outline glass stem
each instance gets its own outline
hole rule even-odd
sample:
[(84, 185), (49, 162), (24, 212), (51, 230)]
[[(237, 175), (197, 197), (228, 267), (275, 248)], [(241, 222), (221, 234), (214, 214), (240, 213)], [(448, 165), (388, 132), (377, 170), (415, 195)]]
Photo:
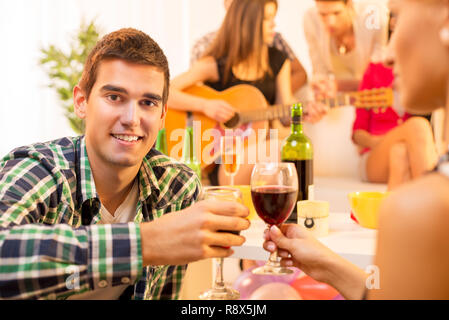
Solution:
[(230, 176), (230, 186), (234, 186), (234, 176), (232, 173)]
[(223, 290), (225, 287), (223, 277), (223, 266), (224, 258), (217, 258), (219, 259), (215, 259), (216, 265), (216, 274), (214, 286), (215, 289)]
[(269, 261), (272, 264), (277, 264), (278, 260), (277, 250), (275, 251), (270, 254)]

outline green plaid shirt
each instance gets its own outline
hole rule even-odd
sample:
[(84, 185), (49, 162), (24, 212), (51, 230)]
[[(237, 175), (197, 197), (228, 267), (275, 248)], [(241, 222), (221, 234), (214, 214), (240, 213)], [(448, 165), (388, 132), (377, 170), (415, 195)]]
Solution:
[(101, 218), (99, 209), (101, 205), (96, 190), (83, 136), (41, 143), (15, 149), (0, 161), (0, 299), (64, 299), (74, 294), (107, 287), (128, 284), (133, 286), (126, 292), (132, 292), (133, 299), (177, 299), (186, 266), (142, 266), (142, 258), (140, 232), (140, 222), (154, 220), (170, 212), (176, 212), (193, 204), (199, 195), (201, 186), (197, 176), (187, 167), (152, 149), (144, 159), (138, 175), (140, 192), (135, 221), (131, 223), (108, 225), (97, 224)]

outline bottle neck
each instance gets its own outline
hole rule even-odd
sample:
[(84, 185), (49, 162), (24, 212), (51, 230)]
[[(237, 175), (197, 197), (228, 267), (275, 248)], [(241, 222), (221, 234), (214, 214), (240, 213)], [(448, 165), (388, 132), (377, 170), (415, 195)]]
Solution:
[(166, 133), (166, 129), (164, 128), (159, 131), (157, 140), (156, 145), (156, 149), (161, 152), (164, 153), (168, 152), (167, 151), (167, 144)]
[(293, 122), (291, 126), (292, 134), (303, 134), (303, 124), (300, 122), (295, 122), (297, 121)]

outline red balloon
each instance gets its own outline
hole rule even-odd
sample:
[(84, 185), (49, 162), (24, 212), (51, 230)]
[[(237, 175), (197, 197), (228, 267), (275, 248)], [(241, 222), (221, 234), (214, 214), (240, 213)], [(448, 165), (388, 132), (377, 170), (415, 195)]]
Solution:
[(290, 283), (290, 284), (300, 295), (304, 300), (331, 300), (340, 294), (337, 290), (328, 285), (324, 283), (319, 282), (308, 276), (304, 274), (302, 275)]

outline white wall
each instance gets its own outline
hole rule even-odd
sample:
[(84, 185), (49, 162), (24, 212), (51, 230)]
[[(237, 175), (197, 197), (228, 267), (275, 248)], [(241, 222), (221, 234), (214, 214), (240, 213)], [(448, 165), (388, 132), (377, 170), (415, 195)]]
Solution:
[[(83, 19), (88, 22), (94, 17), (103, 34), (124, 27), (132, 27), (137, 28), (151, 35), (163, 48), (169, 60), (172, 77), (188, 69), (190, 48), (194, 41), (207, 32), (218, 29), (225, 14), (222, 0), (38, 0), (0, 0), (0, 157), (15, 147), (39, 141), (45, 141), (68, 135), (74, 135), (63, 115), (62, 110), (53, 91), (47, 88), (48, 80), (46, 76), (38, 65), (41, 47), (53, 44), (59, 47), (68, 48), (71, 39), (76, 33)], [(277, 28), (287, 40), (307, 70), (311, 71), (310, 62), (302, 28), (302, 16), (306, 9), (313, 4), (313, 0), (279, 0), (279, 9), (277, 19)]]
[[(76, 34), (82, 20), (89, 21), (94, 16), (103, 34), (122, 27), (135, 27), (150, 34), (163, 48), (169, 60), (172, 76), (177, 75), (188, 68), (190, 47), (200, 36), (219, 27), (224, 16), (223, 0), (34, 0), (0, 0), (0, 136), (0, 157), (15, 147), (39, 141), (45, 141), (68, 135), (74, 135), (64, 116), (54, 92), (46, 87), (48, 80), (45, 74), (38, 65), (41, 47), (53, 44), (67, 49), (72, 36)], [(305, 65), (309, 68), (306, 48), (301, 28), (302, 22), (302, 13), (313, 0), (280, 0), (279, 12), (277, 20), (278, 28), (289, 42)]]

